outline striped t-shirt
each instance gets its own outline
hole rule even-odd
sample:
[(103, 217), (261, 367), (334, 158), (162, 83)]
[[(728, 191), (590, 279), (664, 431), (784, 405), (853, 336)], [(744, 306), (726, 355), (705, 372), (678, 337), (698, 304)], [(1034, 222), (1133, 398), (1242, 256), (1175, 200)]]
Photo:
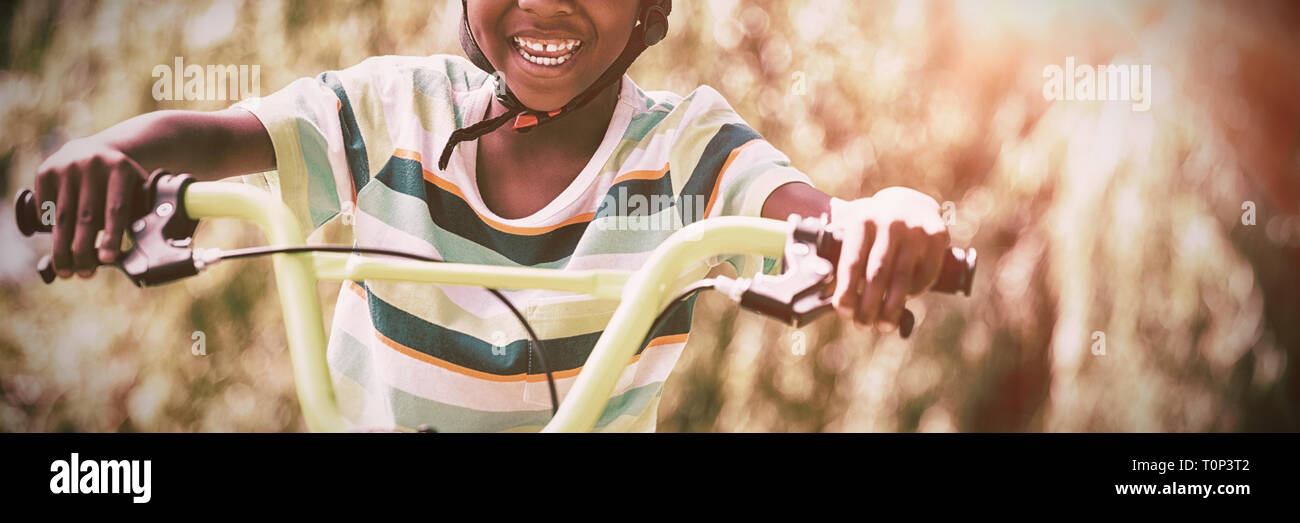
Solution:
[[(482, 120), (495, 91), (489, 75), (458, 56), (426, 57), (375, 57), (349, 68), (295, 81), (270, 96), (237, 103), (260, 118), (273, 140), (278, 170), (244, 178), (277, 193), (312, 234), (309, 241), (405, 250), (462, 263), (570, 269), (639, 270), (655, 247), (683, 224), (718, 215), (759, 216), (765, 199), (776, 188), (790, 182), (811, 183), (806, 175), (789, 166), (788, 158), (752, 131), (715, 90), (702, 86), (685, 98), (666, 92), (644, 92), (625, 75), (611, 123), (594, 157), (559, 196), (532, 216), (502, 219), (486, 206), (476, 186), (476, 141), (460, 144), (444, 172), (436, 162), (451, 132)], [(351, 427), (412, 429), (423, 424), (443, 432), (536, 431), (551, 419), (549, 387), (530, 350), (527, 333), (504, 305), (480, 288), (380, 281), (344, 282), (334, 312), (327, 354), (340, 410)], [(542, 342), (562, 401), (619, 303), (589, 296), (545, 291), (502, 291), (527, 318)], [(684, 306), (643, 346), (623, 373), (596, 427), (597, 431), (654, 431), (662, 387), (687, 342), (692, 307)], [(701, 278), (714, 266), (727, 261), (741, 274), (753, 274), (768, 259), (735, 256), (711, 259), (683, 279)]]

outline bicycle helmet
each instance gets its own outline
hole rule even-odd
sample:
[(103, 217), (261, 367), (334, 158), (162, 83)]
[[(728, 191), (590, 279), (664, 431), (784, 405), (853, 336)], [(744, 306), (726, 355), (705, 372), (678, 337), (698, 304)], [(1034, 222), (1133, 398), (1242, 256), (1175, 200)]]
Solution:
[[(475, 140), (502, 126), (511, 119), (515, 120), (513, 130), (517, 132), (528, 132), (540, 126), (570, 114), (594, 100), (607, 87), (620, 80), (637, 57), (648, 48), (663, 40), (668, 32), (668, 17), (672, 8), (672, 0), (642, 0), (638, 12), (637, 23), (623, 51), (615, 61), (590, 87), (559, 109), (552, 111), (539, 111), (528, 108), (519, 101), (502, 79), (498, 79), (497, 100), (509, 110), (502, 115), (453, 132), (439, 159), (439, 168), (445, 170), (455, 146), (462, 142)], [(471, 30), (467, 14), (467, 0), (462, 0), (462, 23), (460, 27), (460, 42), (467, 57), (479, 68), (489, 73), (496, 73), (495, 69), (482, 52)]]

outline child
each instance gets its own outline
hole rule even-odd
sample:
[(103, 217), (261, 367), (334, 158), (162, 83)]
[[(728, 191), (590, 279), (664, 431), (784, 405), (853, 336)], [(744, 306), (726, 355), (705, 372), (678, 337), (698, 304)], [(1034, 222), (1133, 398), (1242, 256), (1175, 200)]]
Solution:
[[(54, 265), (61, 277), (93, 275), (95, 263), (117, 259), (132, 193), (147, 171), (160, 167), (210, 181), (240, 174), (278, 194), (314, 233), (313, 240), (413, 251), (456, 262), (555, 268), (636, 270), (672, 230), (629, 226), (628, 196), (669, 197), (679, 204), (650, 212), (675, 214), (679, 226), (710, 216), (739, 215), (784, 219), (791, 214), (828, 217), (845, 235), (833, 299), (840, 314), (887, 331), (897, 324), (906, 296), (922, 292), (936, 280), (948, 236), (934, 199), (901, 186), (883, 189), (871, 197), (847, 202), (824, 194), (738, 116), (717, 91), (703, 85), (688, 96), (642, 91), (624, 72), (632, 59), (666, 31), (671, 1), (535, 0), (476, 0), (465, 5), (461, 40), (474, 63), (455, 56), (375, 57), (349, 68), (295, 81), (276, 93), (214, 113), (163, 111), (136, 117), (96, 135), (68, 143), (41, 166), (36, 198), (56, 202)], [(537, 430), (550, 419), (549, 395), (524, 333), (504, 307), (480, 289), (369, 281), (345, 283), (336, 306), (328, 353), (340, 406), (356, 427), (415, 427), (427, 423), (440, 431)], [(535, 291), (506, 292), (538, 332), (561, 394), (570, 387), (617, 304), (585, 296)], [(661, 388), (685, 344), (691, 321), (689, 307), (660, 330), (626, 369), (596, 430), (653, 432)], [(725, 260), (741, 270), (738, 257)]]

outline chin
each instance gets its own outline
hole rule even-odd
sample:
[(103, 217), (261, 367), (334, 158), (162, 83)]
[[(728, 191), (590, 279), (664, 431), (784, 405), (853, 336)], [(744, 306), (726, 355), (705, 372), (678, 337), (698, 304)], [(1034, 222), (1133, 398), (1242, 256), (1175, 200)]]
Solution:
[(511, 82), (511, 90), (517, 99), (528, 108), (538, 111), (546, 112), (560, 109), (573, 99), (581, 94), (583, 87), (577, 86), (576, 76), (568, 78), (538, 78), (527, 71), (507, 70), (505, 73), (507, 78), (514, 78)]
[(560, 109), (577, 95), (565, 97), (553, 95), (543, 94), (526, 95), (515, 91), (516, 98), (527, 107), (535, 111), (544, 112), (554, 111)]

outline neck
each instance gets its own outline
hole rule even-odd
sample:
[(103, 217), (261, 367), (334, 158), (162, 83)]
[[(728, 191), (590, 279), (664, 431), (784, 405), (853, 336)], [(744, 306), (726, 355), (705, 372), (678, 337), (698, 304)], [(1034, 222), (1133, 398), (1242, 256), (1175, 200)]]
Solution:
[[(524, 155), (548, 157), (557, 154), (567, 155), (578, 154), (589, 156), (594, 153), (603, 139), (615, 111), (621, 89), (621, 80), (609, 86), (590, 103), (559, 119), (547, 123), (527, 133), (514, 132), (511, 121), (482, 138), (508, 145), (508, 150)], [(494, 96), (489, 112), (489, 118), (503, 114), (508, 110)]]

